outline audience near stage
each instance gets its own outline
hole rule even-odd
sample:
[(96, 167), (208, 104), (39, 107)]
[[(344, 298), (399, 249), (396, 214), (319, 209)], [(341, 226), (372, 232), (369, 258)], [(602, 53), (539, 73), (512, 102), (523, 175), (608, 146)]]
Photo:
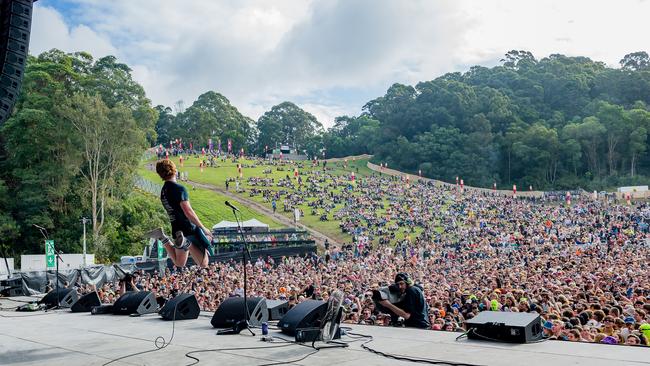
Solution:
[[(589, 195), (577, 197), (568, 205), (561, 195), (532, 199), (506, 197), (430, 183), (411, 182), (399, 177), (373, 176), (359, 177), (355, 183), (347, 176), (336, 176), (327, 170), (310, 171), (295, 178), (287, 166), (288, 177), (279, 181), (258, 177), (247, 178), (247, 194), (262, 196), (269, 206), (277, 202), (279, 209), (292, 210), (295, 205), (307, 204), (311, 214), (323, 220), (339, 220), (342, 232), (349, 233), (353, 239), (341, 246), (330, 246), (320, 255), (277, 259), (257, 258), (248, 264), (250, 295), (285, 300), (293, 304), (312, 298), (327, 300), (329, 294), (337, 288), (345, 291), (345, 323), (391, 325), (391, 318), (379, 312), (372, 298), (372, 290), (390, 284), (397, 272), (407, 272), (424, 291), (432, 329), (444, 331), (464, 331), (466, 320), (483, 311), (536, 312), (542, 316), (544, 333), (548, 339), (650, 346), (650, 252), (649, 235), (650, 205), (642, 203), (625, 204), (609, 200), (595, 200)], [(137, 276), (134, 281), (137, 287), (167, 298), (183, 291), (195, 293), (203, 311), (214, 311), (226, 297), (243, 295), (243, 273), (240, 262), (211, 263), (205, 270), (195, 267)], [(97, 290), (104, 301), (111, 302), (117, 296), (114, 286), (108, 284)]]

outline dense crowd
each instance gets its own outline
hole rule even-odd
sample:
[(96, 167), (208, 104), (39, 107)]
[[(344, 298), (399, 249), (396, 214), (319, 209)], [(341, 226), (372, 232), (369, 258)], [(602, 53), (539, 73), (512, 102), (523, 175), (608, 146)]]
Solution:
[[(289, 209), (298, 204), (308, 204), (312, 215), (340, 221), (340, 229), (354, 238), (341, 247), (328, 247), (319, 255), (278, 259), (256, 258), (248, 264), (250, 294), (271, 299), (287, 299), (292, 305), (307, 298), (326, 299), (335, 288), (345, 290), (345, 322), (362, 324), (391, 325), (391, 318), (377, 309), (370, 290), (389, 285), (398, 272), (407, 272), (424, 291), (432, 330), (463, 331), (466, 321), (482, 311), (537, 312), (542, 316), (544, 333), (549, 339), (650, 346), (650, 250), (648, 228), (650, 206), (645, 203), (626, 204), (584, 196), (568, 205), (560, 200), (513, 198), (429, 183), (407, 181), (401, 177), (369, 176), (352, 183), (349, 176), (335, 176), (328, 170), (314, 170), (288, 182), (271, 180), (261, 177), (248, 180), (268, 203), (280, 201)], [(194, 292), (203, 310), (214, 311), (228, 296), (241, 296), (243, 289), (241, 263), (211, 263), (208, 268), (187, 268), (135, 277), (134, 285), (167, 298), (181, 292)], [(114, 285), (108, 284), (98, 290), (103, 299), (109, 302), (116, 297)]]

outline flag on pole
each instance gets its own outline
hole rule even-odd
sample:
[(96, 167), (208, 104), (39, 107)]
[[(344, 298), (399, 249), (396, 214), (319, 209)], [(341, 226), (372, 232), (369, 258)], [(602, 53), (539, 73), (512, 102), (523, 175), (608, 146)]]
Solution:
[(516, 195), (517, 189), (516, 185), (513, 185), (513, 197), (516, 198)]
[(571, 205), (571, 194), (570, 192), (566, 192), (566, 196), (565, 197), (567, 205)]

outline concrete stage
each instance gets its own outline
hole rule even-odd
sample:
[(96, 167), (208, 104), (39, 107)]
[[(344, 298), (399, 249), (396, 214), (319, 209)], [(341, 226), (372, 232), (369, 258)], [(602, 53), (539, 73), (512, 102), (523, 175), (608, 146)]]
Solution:
[[(172, 322), (161, 320), (157, 314), (138, 317), (71, 313), (67, 310), (27, 313), (2, 310), (0, 314), (0, 365), (102, 365), (113, 359), (133, 353), (155, 349), (153, 340), (160, 335), (169, 340), (172, 333)], [(463, 340), (455, 341), (458, 333), (452, 333), (388, 327), (352, 326), (353, 332), (371, 335), (375, 338), (368, 346), (380, 351), (407, 356), (478, 365), (589, 365), (650, 365), (650, 349), (633, 347), (551, 341), (532, 344), (510, 344)], [(285, 347), (253, 350), (221, 350), (195, 354), (200, 360), (199, 365), (260, 365), (277, 362), (285, 363), (303, 357), (314, 350), (308, 347), (279, 342), (269, 343), (260, 341), (260, 330), (256, 329), (258, 336), (254, 337), (243, 331), (240, 335), (216, 335), (210, 324), (211, 313), (203, 313), (197, 320), (176, 321), (174, 338), (168, 347), (141, 355), (125, 358), (110, 365), (189, 365), (196, 361), (184, 356), (186, 352), (203, 349), (276, 346)], [(301, 365), (413, 365), (413, 363), (385, 358), (362, 349), (361, 341), (351, 342), (348, 348), (324, 349), (295, 364)], [(7, 309), (20, 304), (8, 299), (0, 299), (0, 308)], [(271, 329), (270, 334), (291, 338)], [(344, 336), (342, 341), (353, 341), (351, 337)], [(11, 298), (24, 301), (31, 298)]]

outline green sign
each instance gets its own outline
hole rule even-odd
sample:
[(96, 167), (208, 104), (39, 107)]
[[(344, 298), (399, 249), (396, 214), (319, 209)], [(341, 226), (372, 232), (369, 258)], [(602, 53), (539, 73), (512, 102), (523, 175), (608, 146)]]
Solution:
[(46, 267), (49, 268), (55, 267), (56, 263), (55, 255), (54, 242), (53, 240), (46, 240), (45, 243), (46, 263)]
[(157, 258), (159, 259), (163, 258), (164, 251), (164, 247), (161, 241), (159, 239), (157, 242)]

